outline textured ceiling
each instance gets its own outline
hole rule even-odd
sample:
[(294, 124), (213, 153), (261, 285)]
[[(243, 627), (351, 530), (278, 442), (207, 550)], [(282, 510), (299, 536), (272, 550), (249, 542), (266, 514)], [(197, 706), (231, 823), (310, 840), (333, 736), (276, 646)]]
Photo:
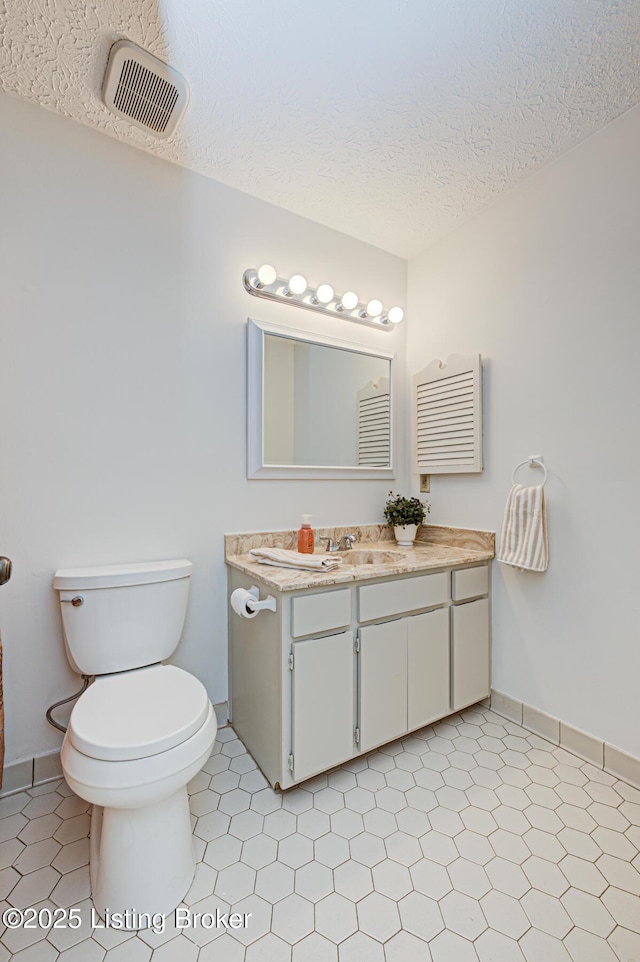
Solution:
[[(640, 3), (636, 0), (327, 0), (144, 0), (0, 0), (0, 76), (4, 89), (145, 150), (407, 258), (418, 253), (508, 189), (640, 101)], [(107, 112), (99, 93), (110, 45), (125, 36), (182, 71), (191, 85), (191, 101), (181, 126), (169, 141), (159, 141)]]

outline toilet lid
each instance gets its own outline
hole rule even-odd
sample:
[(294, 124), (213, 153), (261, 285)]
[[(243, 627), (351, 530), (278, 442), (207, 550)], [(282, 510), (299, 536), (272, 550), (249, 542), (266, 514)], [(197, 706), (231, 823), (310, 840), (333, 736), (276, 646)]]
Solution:
[(206, 690), (200, 681), (190, 674), (174, 666), (159, 665), (148, 668), (99, 677), (80, 698), (72, 712), (68, 730), (70, 741), (78, 751), (92, 758), (108, 760), (128, 760), (148, 757), (168, 750), (185, 741), (203, 725), (208, 715), (210, 702)]

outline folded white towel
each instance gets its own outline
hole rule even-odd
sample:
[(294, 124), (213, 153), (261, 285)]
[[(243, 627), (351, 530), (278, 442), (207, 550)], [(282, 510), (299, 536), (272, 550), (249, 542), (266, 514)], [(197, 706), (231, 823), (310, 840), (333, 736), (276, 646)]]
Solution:
[(525, 487), (515, 483), (508, 494), (496, 560), (523, 570), (544, 571), (548, 568), (548, 552), (546, 510), (543, 485)]
[(313, 554), (302, 554), (291, 550), (275, 548), (271, 549), (265, 548), (263, 549), (252, 549), (249, 553), (252, 558), (260, 563), (289, 568), (296, 568), (306, 570), (332, 570), (342, 564), (342, 558), (333, 555)]

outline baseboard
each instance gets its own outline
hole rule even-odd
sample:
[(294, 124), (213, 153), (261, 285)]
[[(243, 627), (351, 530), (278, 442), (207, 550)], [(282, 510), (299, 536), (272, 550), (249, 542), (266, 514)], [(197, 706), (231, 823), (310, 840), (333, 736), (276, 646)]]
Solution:
[(491, 689), (491, 710), (515, 722), (530, 731), (590, 762), (597, 767), (635, 786), (640, 788), (640, 759), (633, 756), (610, 744), (559, 719), (522, 702), (502, 692)]
[(0, 798), (33, 786), (33, 778), (34, 758), (29, 758), (10, 763), (5, 765), (3, 771), (2, 789), (0, 792)]
[(228, 703), (226, 700), (225, 702), (219, 703), (213, 706), (216, 714), (218, 728), (225, 727), (228, 723)]
[[(2, 789), (0, 793), (0, 798), (63, 777), (59, 749), (51, 752), (25, 759), (19, 760), (4, 766), (3, 772)], [(218, 727), (224, 727), (228, 722), (228, 702), (213, 705), (216, 715)]]

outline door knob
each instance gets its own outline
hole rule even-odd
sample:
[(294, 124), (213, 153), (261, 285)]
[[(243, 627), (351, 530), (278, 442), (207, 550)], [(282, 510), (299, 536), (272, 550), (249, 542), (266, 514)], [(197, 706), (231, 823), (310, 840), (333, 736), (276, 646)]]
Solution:
[(11, 576), (12, 570), (12, 564), (11, 560), (5, 557), (0, 557), (0, 586), (8, 582)]

